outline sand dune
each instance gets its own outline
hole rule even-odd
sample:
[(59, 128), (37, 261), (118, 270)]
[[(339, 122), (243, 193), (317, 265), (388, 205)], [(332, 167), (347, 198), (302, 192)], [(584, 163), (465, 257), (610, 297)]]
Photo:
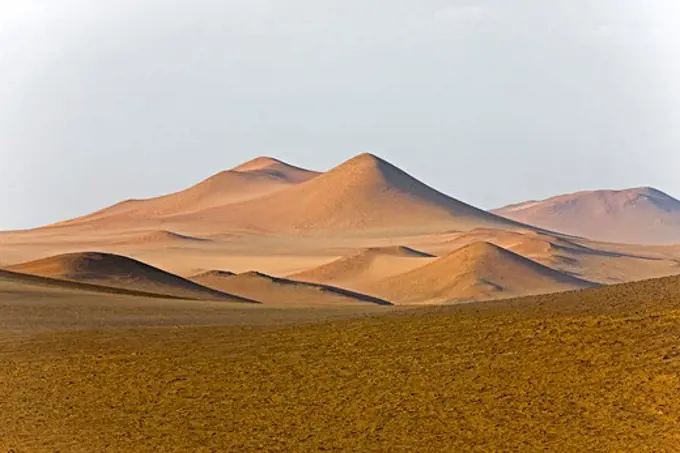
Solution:
[(368, 303), (383, 305), (390, 305), (390, 303), (380, 299), (326, 285), (313, 284), (274, 277), (254, 271), (238, 274), (222, 271), (209, 271), (190, 278), (196, 282), (205, 286), (247, 298), (261, 301), (266, 304), (272, 304), (292, 306), (304, 306), (355, 304), (359, 303), (364, 304)]
[(197, 237), (190, 236), (177, 233), (166, 230), (158, 230), (140, 234), (115, 242), (118, 245), (178, 245), (190, 243), (194, 243), (209, 242), (209, 240)]
[(388, 278), (366, 287), (367, 292), (399, 303), (435, 303), (458, 302), (504, 298), (516, 296), (560, 291), (590, 287), (596, 285), (557, 271), (487, 242), (476, 242), (455, 251), (433, 262), (409, 272)]
[(537, 232), (520, 232), (492, 229), (480, 228), (457, 236), (453, 239), (444, 241), (434, 246), (438, 250), (444, 249), (450, 251), (478, 242), (488, 242), (526, 257), (537, 257), (543, 259), (567, 253), (587, 252), (592, 250), (587, 247), (568, 237)]
[(524, 226), (473, 207), (434, 190), (386, 161), (369, 154), (362, 154), (315, 178), (269, 195), (243, 203), (203, 210), (195, 215), (175, 216), (172, 221), (182, 223), (204, 224), (211, 219), (215, 225), (247, 228), (281, 233), (312, 232), (335, 232), (372, 229), (392, 233), (408, 231), (415, 232), (440, 231), (451, 229), (467, 230), (483, 226), (522, 230)]
[(275, 158), (262, 156), (254, 159), (233, 168), (231, 171), (246, 174), (263, 176), (287, 181), (293, 183), (299, 183), (307, 181), (319, 175), (319, 173), (291, 165)]
[(307, 171), (270, 158), (260, 158), (218, 174), (184, 191), (145, 200), (128, 200), (90, 215), (51, 226), (63, 228), (84, 227), (99, 231), (118, 231), (156, 228), (182, 231), (188, 234), (211, 235), (237, 231), (284, 234), (339, 234), (348, 233), (393, 236), (458, 230), (465, 231), (481, 227), (499, 228), (513, 230), (530, 230), (534, 228), (486, 212), (436, 191), (393, 165), (371, 154), (362, 154), (323, 174)]
[[(606, 284), (674, 274), (680, 271), (680, 252), (671, 246), (659, 249), (622, 244), (607, 244), (517, 223), (475, 208), (436, 191), (387, 162), (371, 154), (362, 154), (325, 173), (315, 173), (269, 158), (258, 158), (219, 174), (187, 190), (155, 199), (131, 201), (61, 225), (25, 231), (1, 233), (2, 261), (8, 266), (45, 256), (94, 250), (136, 257), (155, 264), (177, 275), (190, 275), (205, 269), (230, 269), (240, 273), (252, 269), (302, 282), (329, 285), (364, 294), (369, 286), (424, 266), (436, 259), (421, 250), (437, 256), (445, 256), (458, 249), (477, 242), (486, 241), (560, 272), (598, 283)], [(654, 206), (670, 215), (675, 205), (652, 189), (629, 192), (626, 206)], [(154, 290), (150, 287), (140, 288), (138, 280), (133, 289)], [(413, 247), (384, 247), (396, 243)], [(658, 228), (672, 225), (662, 222)]]
[(477, 229), (470, 232), (456, 235), (452, 238), (446, 238), (441, 241), (427, 244), (427, 248), (442, 255), (476, 242), (485, 241), (514, 252), (549, 267), (591, 281), (604, 284), (611, 284), (677, 274), (680, 270), (677, 252), (671, 247), (637, 246), (611, 244), (591, 241), (580, 238), (537, 232), (518, 232), (490, 229)]
[(133, 219), (146, 220), (196, 212), (218, 206), (223, 206), (260, 197), (308, 180), (314, 178), (318, 173), (293, 166), (272, 158), (261, 157), (226, 171), (221, 172), (188, 189), (155, 198), (125, 201), (87, 216), (58, 224), (62, 226), (105, 219), (111, 222), (124, 223)]
[(143, 291), (139, 291), (113, 287), (52, 278), (0, 269), (0, 293), (12, 293), (21, 292), (27, 294), (37, 294), (44, 295), (54, 291), (65, 293), (91, 294), (92, 293), (164, 299), (184, 299), (180, 297)]
[(613, 242), (649, 244), (680, 243), (680, 201), (658, 190), (651, 188), (635, 188), (620, 191), (606, 190), (581, 192), (559, 196), (540, 201), (533, 201), (511, 205), (492, 211), (499, 215), (543, 228), (600, 241)]
[(136, 260), (118, 255), (105, 253), (85, 252), (60, 255), (26, 263), (15, 265), (7, 268), (11, 271), (51, 278), (107, 286), (114, 288), (166, 295), (183, 298), (209, 300), (226, 300), (236, 302), (255, 302), (250, 300), (205, 287), (193, 282), (161, 270)]
[(432, 256), (407, 247), (395, 246), (391, 247), (380, 247), (368, 248), (312, 269), (290, 275), (289, 278), (300, 281), (336, 285), (346, 288), (355, 289), (366, 283), (379, 280), (417, 268), (433, 260)]

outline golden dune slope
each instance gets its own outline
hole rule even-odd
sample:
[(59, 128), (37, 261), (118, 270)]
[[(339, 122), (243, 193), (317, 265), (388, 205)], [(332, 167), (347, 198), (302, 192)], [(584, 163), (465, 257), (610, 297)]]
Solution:
[(236, 227), (283, 233), (310, 232), (314, 233), (358, 230), (407, 231), (441, 231), (447, 229), (467, 230), (484, 226), (520, 230), (530, 228), (471, 206), (434, 190), (386, 161), (369, 154), (362, 154), (319, 176), (277, 192), (245, 202), (206, 209), (194, 214), (178, 215), (167, 220), (181, 224), (205, 225), (208, 221), (221, 228)]
[(417, 269), (366, 286), (364, 291), (401, 303), (443, 303), (506, 298), (515, 296), (571, 290), (595, 286), (591, 283), (557, 271), (502, 248), (486, 242), (477, 242), (457, 250), (448, 255)]
[(260, 157), (229, 170), (218, 173), (192, 187), (175, 193), (148, 199), (128, 200), (89, 215), (58, 224), (62, 226), (87, 223), (97, 221), (97, 225), (116, 224), (124, 224), (134, 220), (144, 220), (197, 212), (218, 206), (223, 206), (260, 197), (308, 180), (314, 178), (318, 173), (293, 166), (272, 158)]
[(301, 281), (337, 285), (347, 288), (355, 288), (366, 282), (374, 281), (405, 272), (425, 264), (433, 260), (432, 256), (407, 247), (397, 246), (390, 247), (377, 247), (364, 249), (356, 253), (346, 256), (312, 269), (290, 275), (289, 278)]

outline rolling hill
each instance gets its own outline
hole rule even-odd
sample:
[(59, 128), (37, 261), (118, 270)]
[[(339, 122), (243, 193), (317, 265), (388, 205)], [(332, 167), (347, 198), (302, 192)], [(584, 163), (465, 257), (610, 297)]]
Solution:
[(644, 187), (624, 190), (609, 190), (587, 191), (558, 196), (539, 201), (531, 201), (511, 205), (491, 211), (497, 215), (542, 228), (599, 241), (612, 242), (648, 244), (659, 244), (680, 243), (680, 201), (656, 189)]
[(365, 287), (365, 292), (400, 303), (428, 303), (432, 304), (496, 299), (524, 295), (554, 292), (592, 287), (596, 285), (550, 268), (515, 253), (486, 242), (477, 242), (461, 248), (435, 261), (405, 273), (393, 276)]

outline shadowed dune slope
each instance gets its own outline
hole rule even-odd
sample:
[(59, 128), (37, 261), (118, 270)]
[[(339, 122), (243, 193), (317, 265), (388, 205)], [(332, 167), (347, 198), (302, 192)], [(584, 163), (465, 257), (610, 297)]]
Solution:
[(94, 252), (86, 252), (61, 255), (16, 265), (7, 268), (11, 271), (70, 281), (88, 283), (115, 288), (166, 295), (182, 298), (208, 300), (221, 300), (237, 302), (255, 302), (250, 300), (205, 287), (176, 275), (161, 270), (136, 260), (118, 255)]
[[(451, 229), (467, 230), (482, 226), (510, 229), (524, 229), (528, 227), (481, 210), (436, 191), (386, 161), (369, 154), (362, 154), (325, 173), (305, 182), (257, 199), (242, 203), (201, 211), (197, 217), (201, 223), (212, 218), (216, 224), (255, 228), (266, 231), (287, 232), (325, 232), (370, 229), (390, 231), (412, 231), (421, 232)], [(180, 216), (173, 220), (181, 222), (192, 222), (192, 216)]]
[(196, 212), (218, 206), (222, 206), (257, 198), (314, 178), (318, 173), (293, 166), (272, 158), (260, 157), (229, 170), (218, 173), (188, 189), (158, 197), (136, 200), (128, 200), (89, 215), (58, 224), (65, 225), (105, 219), (115, 222), (124, 222), (133, 219), (151, 219)]
[(487, 242), (477, 242), (464, 247), (429, 264), (406, 273), (391, 277), (366, 287), (366, 292), (401, 303), (440, 303), (495, 299), (524, 295), (563, 291), (596, 286), (595, 284), (567, 275)]
[(426, 258), (434, 258), (434, 255), (429, 254), (409, 247), (401, 246), (385, 246), (383, 247), (372, 247), (362, 250), (362, 252), (375, 255), (379, 255), (400, 257), (409, 258), (407, 257)]
[(106, 286), (52, 278), (0, 269), (0, 293), (14, 293), (18, 292), (44, 295), (54, 291), (61, 293), (83, 293), (81, 294), (94, 293), (164, 299), (182, 299), (184, 298), (168, 295)]
[(531, 201), (512, 205), (491, 211), (497, 214), (521, 222), (564, 233), (607, 242), (651, 244), (680, 243), (680, 201), (658, 190), (651, 188), (635, 188), (624, 190), (606, 190), (581, 192), (559, 196), (540, 201)]
[(221, 271), (210, 271), (192, 277), (192, 280), (202, 285), (248, 298), (258, 300), (264, 303), (292, 305), (362, 304), (369, 303), (383, 305), (391, 305), (389, 302), (373, 297), (325, 285), (312, 284), (274, 277), (254, 271), (238, 274)]
[(288, 278), (300, 281), (317, 283), (334, 284), (349, 288), (354, 288), (366, 282), (378, 280), (405, 272), (424, 265), (434, 259), (431, 255), (406, 247), (398, 246), (394, 247), (382, 247), (368, 248), (312, 269), (291, 275)]

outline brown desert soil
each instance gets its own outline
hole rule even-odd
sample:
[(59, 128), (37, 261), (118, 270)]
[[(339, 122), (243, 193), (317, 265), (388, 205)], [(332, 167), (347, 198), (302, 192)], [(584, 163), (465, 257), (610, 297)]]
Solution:
[(407, 311), (376, 317), (316, 323), (110, 330), (36, 334), (3, 338), (0, 359), (0, 452), (106, 452), (317, 451), (614, 452), (676, 452), (680, 437), (680, 322), (680, 279), (676, 277), (608, 287), (497, 302)]

